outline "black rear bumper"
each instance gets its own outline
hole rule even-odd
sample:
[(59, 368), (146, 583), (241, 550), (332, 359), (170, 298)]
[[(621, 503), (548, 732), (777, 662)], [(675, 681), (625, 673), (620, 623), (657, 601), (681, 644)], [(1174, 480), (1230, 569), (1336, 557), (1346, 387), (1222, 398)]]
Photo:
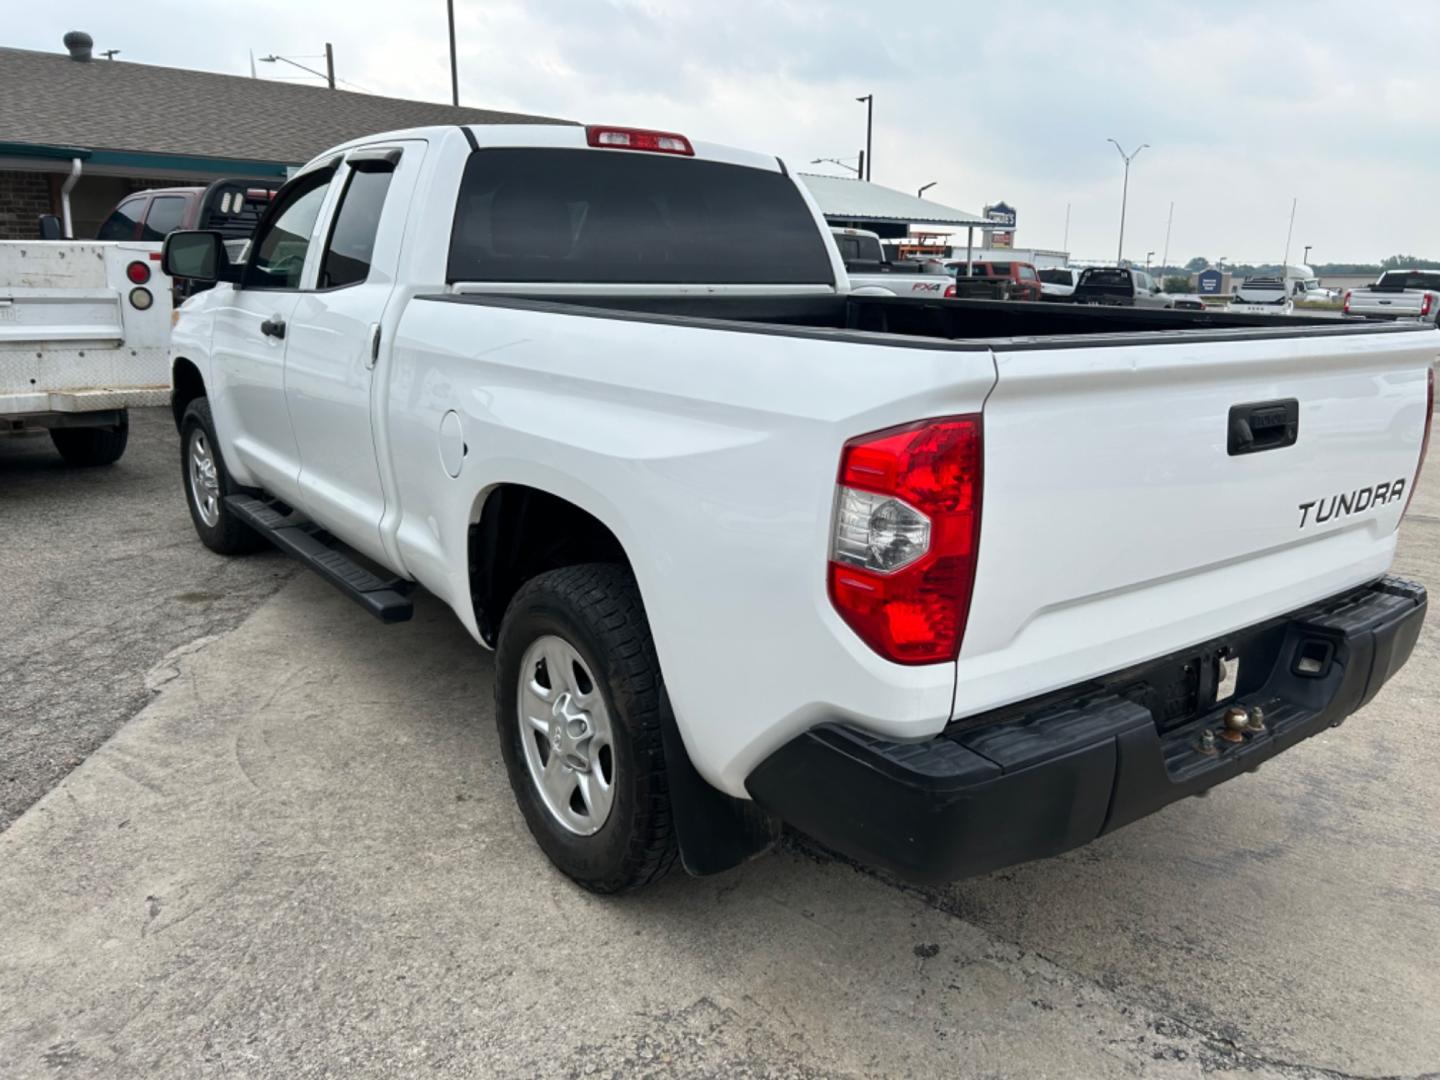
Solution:
[[(746, 787), (761, 806), (835, 850), (917, 881), (942, 882), (1069, 850), (1190, 794), (1197, 794), (1340, 722), (1365, 704), (1407, 660), (1419, 635), (1427, 604), (1423, 586), (1389, 576), (1269, 623), (1070, 691), (955, 724), (931, 741), (903, 744), (888, 742), (839, 725), (816, 726), (777, 750), (751, 773)], [(1219, 738), (1213, 751), (1202, 750), (1202, 731), (1220, 732), (1225, 708), (1238, 703), (1263, 708), (1265, 730), (1233, 744)], [(1234, 697), (1214, 706), (1214, 682), (1195, 676), (1221, 649), (1240, 657), (1240, 681)]]

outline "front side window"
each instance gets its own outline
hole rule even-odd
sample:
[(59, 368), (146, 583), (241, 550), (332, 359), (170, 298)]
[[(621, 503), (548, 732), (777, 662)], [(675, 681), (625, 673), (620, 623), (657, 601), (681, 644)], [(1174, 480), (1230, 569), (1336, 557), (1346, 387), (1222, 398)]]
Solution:
[(1037, 280), (1037, 276), (1035, 271), (1030, 265), (1021, 265), (1019, 268), (1019, 275), (1021, 280), (1032, 281)]
[(332, 171), (299, 178), (277, 197), (277, 210), (256, 236), (246, 268), (243, 288), (298, 289), (313, 229), (333, 175)]
[(179, 228), (185, 213), (186, 199), (182, 196), (158, 196), (153, 198), (147, 213), (141, 235), (141, 239), (147, 241), (161, 241), (171, 232)]
[(383, 171), (352, 171), (346, 184), (323, 259), (318, 284), (320, 289), (337, 288), (364, 282), (368, 276), (381, 215), (394, 171), (387, 169)]
[(134, 239), (136, 226), (142, 212), (145, 199), (140, 198), (123, 201), (102, 224), (97, 234), (97, 239), (103, 241), (129, 241)]

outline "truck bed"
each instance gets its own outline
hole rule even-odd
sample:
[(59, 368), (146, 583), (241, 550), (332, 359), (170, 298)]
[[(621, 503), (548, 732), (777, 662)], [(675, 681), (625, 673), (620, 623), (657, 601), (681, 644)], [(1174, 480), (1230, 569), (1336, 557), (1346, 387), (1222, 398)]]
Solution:
[(1058, 305), (1046, 302), (865, 296), (771, 296), (685, 295), (663, 296), (587, 295), (573, 299), (458, 292), (423, 296), (418, 299), (607, 318), (797, 334), (807, 331), (858, 332), (955, 341), (1107, 335), (1139, 335), (1135, 340), (1151, 340), (1177, 332), (1222, 332), (1227, 340), (1252, 334), (1270, 337), (1301, 333), (1308, 336), (1434, 329), (1413, 324), (1380, 325), (1372, 321), (1300, 315), (1256, 315), (1215, 309), (1200, 311), (1091, 305)]

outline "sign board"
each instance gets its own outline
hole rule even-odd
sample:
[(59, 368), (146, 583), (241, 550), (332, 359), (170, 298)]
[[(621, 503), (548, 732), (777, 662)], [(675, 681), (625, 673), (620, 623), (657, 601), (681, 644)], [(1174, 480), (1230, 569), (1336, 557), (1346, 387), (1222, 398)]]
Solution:
[(1220, 295), (1223, 285), (1223, 275), (1222, 271), (1212, 266), (1199, 273), (1197, 283), (1197, 291), (1202, 295)]
[(1016, 225), (1016, 212), (1014, 208), (1010, 207), (1003, 202), (984, 207), (983, 214), (987, 221), (994, 222), (996, 226), (1013, 231)]
[(989, 246), (995, 249), (1012, 249), (1014, 233), (1010, 231), (995, 231), (990, 234), (990, 241)]

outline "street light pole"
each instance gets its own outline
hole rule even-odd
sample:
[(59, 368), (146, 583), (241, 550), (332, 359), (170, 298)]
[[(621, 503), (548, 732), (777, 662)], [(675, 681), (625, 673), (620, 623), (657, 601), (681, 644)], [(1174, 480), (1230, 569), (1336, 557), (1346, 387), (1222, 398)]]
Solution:
[(1128, 175), (1130, 164), (1148, 144), (1142, 144), (1131, 153), (1127, 155), (1116, 139), (1110, 138), (1108, 141), (1114, 145), (1124, 161), (1124, 178), (1122, 190), (1122, 211), (1120, 223), (1119, 242), (1117, 248), (1117, 264), (1123, 263), (1123, 243), (1127, 201), (1128, 203)]
[(867, 181), (871, 179), (872, 159), (873, 105), (873, 93), (856, 98), (855, 101), (867, 103), (867, 120), (865, 158), (865, 171), (863, 177)]
[(855, 172), (858, 178), (863, 178), (864, 155), (861, 151), (859, 168), (842, 159), (829, 158), (813, 159), (811, 164), (832, 163), (851, 171)]
[(452, 104), (458, 107), (459, 103), (458, 94), (458, 74), (454, 9), (454, 0), (447, 0), (447, 9), (449, 28), (450, 63), (452, 80)]
[(917, 198), (923, 198), (925, 191), (932, 187), (936, 186), (938, 182), (930, 182), (920, 187), (917, 191)]
[(326, 79), (330, 89), (335, 89), (335, 82), (333, 70), (333, 52), (329, 43), (326, 43), (326, 53), (328, 73), (323, 73), (285, 57), (277, 55), (272, 55), (258, 58), (260, 62), (284, 62), (317, 77)]
[(1309, 264), (1309, 252), (1313, 245), (1304, 245), (1304, 253), (1302, 257), (1302, 263), (1308, 266)]
[(334, 67), (333, 48), (331, 43), (325, 42), (325, 50), (327, 73), (327, 81), (330, 89), (335, 89), (335, 80)]

